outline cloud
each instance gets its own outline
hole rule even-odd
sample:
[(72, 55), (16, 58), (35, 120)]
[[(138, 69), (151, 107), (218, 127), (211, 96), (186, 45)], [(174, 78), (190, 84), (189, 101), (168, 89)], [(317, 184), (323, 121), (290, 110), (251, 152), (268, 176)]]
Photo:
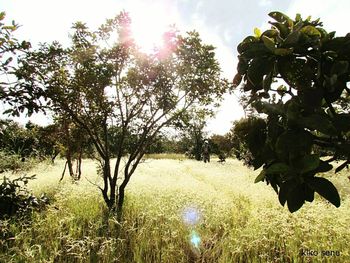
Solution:
[(343, 35), (347, 34), (350, 30), (348, 24), (350, 5), (350, 1), (346, 0), (339, 0), (335, 1), (329, 0), (325, 0), (321, 1), (313, 0), (304, 1), (300, 0), (296, 0), (289, 6), (288, 10), (288, 14), (293, 17), (296, 13), (300, 13), (304, 17), (311, 15), (313, 19), (321, 18), (321, 20), (324, 24), (324, 28), (328, 31), (336, 31), (338, 35)]
[(260, 0), (258, 5), (261, 6), (265, 6), (263, 7), (267, 6), (271, 6), (272, 5), (272, 1), (270, 0)]

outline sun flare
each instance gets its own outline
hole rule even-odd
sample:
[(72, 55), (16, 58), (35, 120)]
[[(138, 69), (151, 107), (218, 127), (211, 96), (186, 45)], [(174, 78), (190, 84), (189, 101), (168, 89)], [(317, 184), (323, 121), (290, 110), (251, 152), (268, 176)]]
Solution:
[(171, 25), (175, 24), (176, 20), (174, 15), (169, 6), (165, 4), (158, 3), (156, 4), (140, 5), (136, 8), (130, 12), (132, 20), (131, 30), (136, 43), (140, 47), (143, 52), (148, 52), (152, 51), (156, 47), (162, 46), (162, 38), (164, 33), (168, 30)]

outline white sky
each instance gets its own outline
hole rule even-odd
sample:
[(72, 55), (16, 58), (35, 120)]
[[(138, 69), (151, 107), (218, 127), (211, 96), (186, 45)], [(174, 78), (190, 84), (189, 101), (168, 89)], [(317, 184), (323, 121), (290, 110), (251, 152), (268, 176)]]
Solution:
[[(275, 0), (198, 0), (101, 0), (97, 1), (71, 0), (0, 0), (0, 11), (6, 11), (8, 19), (13, 20), (22, 25), (16, 34), (17, 38), (28, 40), (34, 44), (41, 42), (49, 42), (56, 40), (67, 44), (69, 40), (68, 33), (73, 22), (78, 21), (85, 22), (94, 30), (107, 19), (113, 17), (123, 10), (128, 11), (133, 20), (136, 37), (145, 48), (150, 48), (152, 43), (151, 39), (157, 39), (169, 24), (175, 24), (180, 31), (197, 30), (204, 41), (217, 47), (216, 54), (221, 65), (224, 76), (231, 81), (236, 71), (237, 54), (236, 47), (246, 36), (253, 33), (254, 27), (267, 28), (267, 23), (270, 19), (267, 14), (271, 11), (282, 11), (294, 18), (296, 13), (301, 13), (303, 17), (310, 15), (314, 18), (320, 17), (327, 31), (337, 31), (337, 35), (343, 35), (349, 32), (348, 25), (348, 14), (350, 10), (350, 0), (344, 0), (302, 0), (287, 1)], [(243, 111), (234, 95), (227, 96), (215, 119), (209, 122), (208, 129), (210, 133), (224, 134), (230, 129), (232, 121), (243, 117)], [(34, 116), (31, 120), (39, 124), (44, 124), (48, 122), (48, 118), (44, 116)]]

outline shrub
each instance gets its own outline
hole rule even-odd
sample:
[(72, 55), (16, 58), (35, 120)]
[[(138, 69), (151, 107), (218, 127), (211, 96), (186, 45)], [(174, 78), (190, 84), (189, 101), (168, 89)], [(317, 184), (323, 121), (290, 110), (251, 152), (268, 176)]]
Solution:
[(26, 187), (28, 181), (34, 179), (36, 175), (28, 176), (24, 175), (19, 177), (12, 180), (4, 176), (1, 184), (0, 185), (0, 220), (18, 214), (22, 215), (26, 214), (31, 211), (42, 207), (48, 203), (48, 199), (44, 194), (39, 198), (35, 197)]

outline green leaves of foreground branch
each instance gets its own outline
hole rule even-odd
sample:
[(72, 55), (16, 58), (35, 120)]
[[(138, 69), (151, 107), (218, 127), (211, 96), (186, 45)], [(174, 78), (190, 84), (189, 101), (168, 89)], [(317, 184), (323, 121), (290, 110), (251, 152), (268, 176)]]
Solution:
[[(350, 115), (349, 111), (350, 91), (347, 85), (350, 79), (350, 33), (344, 37), (335, 37), (335, 32), (328, 32), (322, 28), (322, 24), (319, 19), (312, 21), (310, 17), (304, 20), (298, 14), (294, 20), (279, 12), (272, 12), (268, 15), (274, 19), (271, 28), (262, 33), (255, 29), (255, 36), (248, 36), (237, 47), (239, 54), (238, 72), (233, 81), (236, 87), (240, 86), (243, 91), (249, 98), (246, 106), (252, 107), (261, 116), (268, 116), (264, 118), (251, 117), (238, 127), (240, 138), (244, 141), (252, 155), (251, 165), (256, 169), (264, 167), (255, 182), (265, 181), (272, 186), (278, 195), (281, 206), (286, 204), (291, 212), (297, 211), (306, 201), (313, 202), (315, 191), (338, 208), (340, 204), (340, 197), (334, 185), (326, 179), (321, 177), (316, 177), (317, 173), (327, 172), (332, 169), (331, 162), (335, 160), (346, 160), (336, 169), (336, 173), (346, 167), (350, 160)], [(331, 158), (319, 158), (324, 155), (331, 156)]]

